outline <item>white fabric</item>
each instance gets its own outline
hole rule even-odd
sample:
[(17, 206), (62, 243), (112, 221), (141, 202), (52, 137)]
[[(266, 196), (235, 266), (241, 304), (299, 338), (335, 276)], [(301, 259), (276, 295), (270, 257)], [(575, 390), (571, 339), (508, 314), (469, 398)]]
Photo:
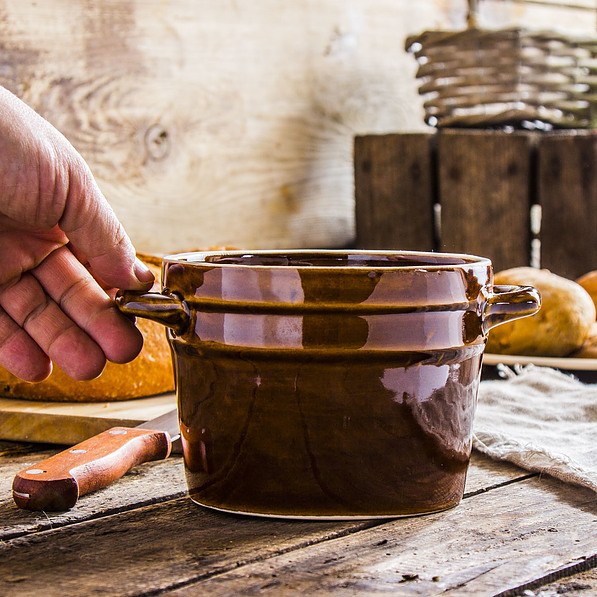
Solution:
[(556, 370), (528, 365), (517, 373), (507, 369), (507, 379), (481, 382), (479, 390), (479, 400), (474, 426), (473, 447), (493, 458), (510, 461), (528, 470), (549, 474), (566, 482), (582, 485), (597, 492), (597, 384), (583, 384), (573, 377)]

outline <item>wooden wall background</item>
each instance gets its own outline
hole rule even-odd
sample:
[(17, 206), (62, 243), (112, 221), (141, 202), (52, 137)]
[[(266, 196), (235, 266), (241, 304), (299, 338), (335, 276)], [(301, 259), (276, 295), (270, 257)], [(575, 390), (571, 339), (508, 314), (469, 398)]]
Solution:
[[(89, 162), (103, 190), (140, 250), (162, 252), (219, 244), (258, 248), (289, 246), (344, 246), (354, 241), (353, 137), (360, 134), (424, 130), (421, 103), (416, 90), (414, 59), (403, 51), (405, 36), (427, 29), (465, 27), (466, 0), (85, 0), (0, 0), (0, 83), (16, 93), (60, 129)], [(482, 23), (492, 27), (519, 24), (581, 32), (595, 32), (595, 0), (487, 0), (482, 3)]]

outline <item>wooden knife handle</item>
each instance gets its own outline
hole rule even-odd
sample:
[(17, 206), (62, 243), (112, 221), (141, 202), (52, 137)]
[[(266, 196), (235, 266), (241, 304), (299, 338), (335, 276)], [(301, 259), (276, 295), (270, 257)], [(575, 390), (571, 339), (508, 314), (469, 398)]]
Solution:
[(13, 482), (13, 498), (18, 507), (29, 510), (44, 511), (64, 511), (73, 507), (80, 496), (108, 485), (121, 477), (133, 467), (144, 462), (163, 459), (169, 455), (171, 450), (171, 439), (168, 432), (135, 428), (114, 427), (82, 442), (26, 469), (17, 474)]

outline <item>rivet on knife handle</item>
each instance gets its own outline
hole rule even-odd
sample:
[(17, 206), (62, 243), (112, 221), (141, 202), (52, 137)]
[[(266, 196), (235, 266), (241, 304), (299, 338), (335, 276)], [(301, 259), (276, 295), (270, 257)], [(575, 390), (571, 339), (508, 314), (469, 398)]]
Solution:
[(144, 462), (163, 459), (171, 453), (171, 439), (167, 432), (136, 428), (114, 427), (82, 442), (26, 469), (17, 474), (13, 482), (13, 498), (18, 507), (29, 510), (44, 511), (64, 511), (73, 507), (80, 496), (107, 486), (121, 477), (133, 467)]

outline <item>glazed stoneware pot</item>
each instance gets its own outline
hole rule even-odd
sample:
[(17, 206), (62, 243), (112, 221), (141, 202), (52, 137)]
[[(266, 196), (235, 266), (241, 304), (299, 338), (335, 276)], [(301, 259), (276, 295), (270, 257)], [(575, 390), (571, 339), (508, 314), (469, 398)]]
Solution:
[(434, 512), (455, 506), (462, 498), (471, 448), (472, 426), (487, 330), (500, 323), (537, 312), (541, 299), (532, 287), (494, 287), (490, 260), (481, 257), (439, 253), (293, 250), (279, 251), (185, 253), (163, 258), (163, 293), (143, 294), (121, 293), (116, 301), (122, 311), (166, 324), (174, 362), (186, 474), (190, 498), (202, 505), (230, 512), (297, 518), (362, 518), (393, 517)]

